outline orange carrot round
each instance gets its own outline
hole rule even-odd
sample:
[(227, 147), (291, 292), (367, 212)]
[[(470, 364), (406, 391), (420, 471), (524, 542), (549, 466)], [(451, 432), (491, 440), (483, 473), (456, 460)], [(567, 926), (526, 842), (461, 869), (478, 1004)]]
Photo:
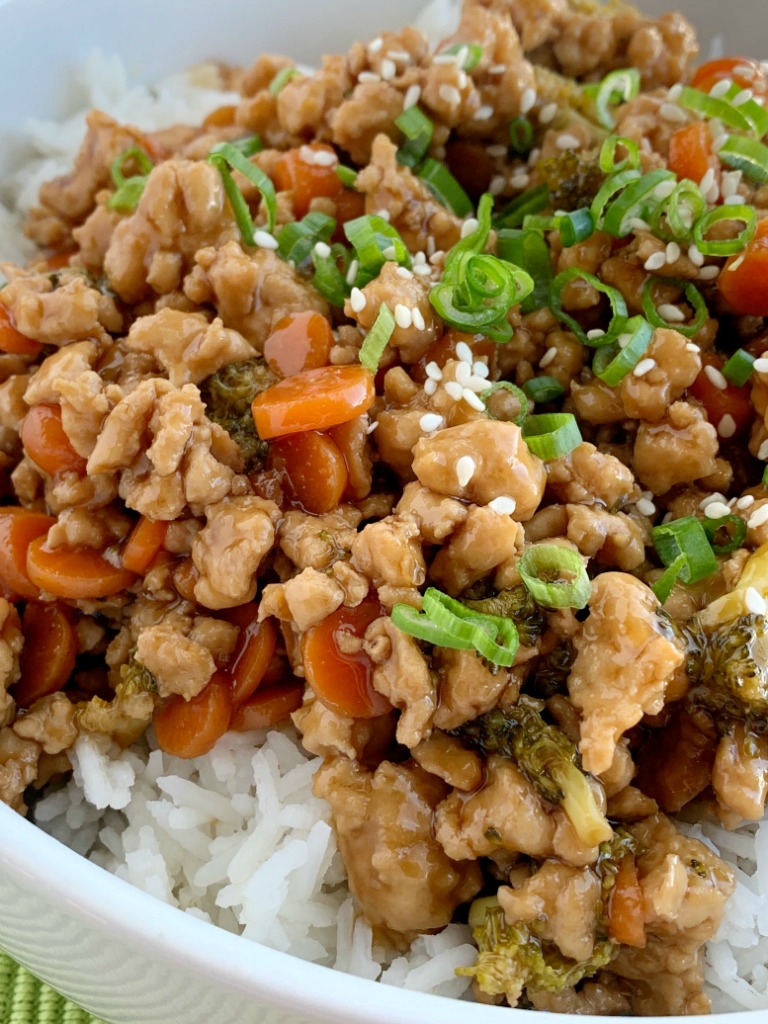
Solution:
[(32, 407), (21, 423), (21, 439), (28, 456), (41, 469), (52, 475), (64, 471), (69, 471), (84, 475), (86, 470), (86, 460), (76, 452), (63, 428), (61, 410), (58, 405), (40, 404)]
[(31, 581), (26, 568), (27, 551), (31, 542), (37, 538), (44, 537), (56, 522), (55, 518), (19, 507), (0, 508), (0, 587), (6, 597), (17, 598), (36, 599), (40, 597), (39, 588)]
[(730, 414), (736, 425), (736, 435), (741, 435), (749, 429), (755, 416), (755, 411), (751, 398), (751, 388), (749, 384), (740, 387), (728, 381), (725, 389), (718, 388), (711, 380), (706, 371), (708, 366), (721, 370), (726, 361), (724, 357), (711, 353), (704, 353), (702, 357), (702, 370), (688, 390), (690, 395), (702, 403), (710, 423), (717, 428), (723, 417)]
[(249, 604), (227, 610), (223, 615), (226, 620), (238, 626), (241, 632), (231, 659), (225, 673), (231, 679), (233, 703), (236, 707), (248, 700), (263, 681), (275, 650), (277, 639), (277, 630), (272, 619), (267, 619), (262, 622), (258, 621), (258, 604)]
[(698, 184), (710, 168), (715, 165), (713, 157), (712, 139), (708, 124), (698, 120), (675, 131), (670, 138), (668, 164), (679, 180), (688, 179)]
[(269, 467), (279, 472), (289, 495), (307, 511), (314, 514), (325, 514), (338, 507), (347, 485), (348, 473), (342, 453), (332, 439), (325, 434), (314, 432), (294, 434), (274, 441), (270, 447), (269, 456)]
[(0, 351), (11, 354), (36, 356), (41, 352), (43, 347), (40, 343), (21, 334), (15, 327), (11, 311), (0, 301)]
[[(276, 161), (273, 172), (273, 179), (277, 191), (292, 191), (294, 212), (297, 219), (302, 218), (309, 210), (312, 199), (319, 197), (335, 197), (343, 191), (344, 186), (336, 172), (338, 161), (335, 152), (330, 146), (318, 143), (288, 150)], [(334, 158), (332, 162), (313, 163), (310, 154), (325, 154)]]
[(264, 345), (264, 357), (270, 367), (275, 373), (284, 378), (292, 376), (304, 370), (316, 369), (327, 365), (334, 340), (331, 326), (327, 318), (313, 311), (307, 311), (288, 315), (276, 324)]
[(232, 711), (232, 691), (229, 683), (220, 673), (216, 673), (212, 679), (198, 695), (187, 701), (180, 695), (174, 694), (156, 708), (153, 715), (153, 723), (158, 744), (162, 750), (174, 756), (186, 759), (198, 757), (207, 754), (218, 740), (228, 730)]
[(229, 726), (233, 731), (244, 732), (270, 728), (285, 720), (291, 713), (301, 707), (305, 685), (299, 682), (294, 682), (261, 689), (246, 702), (236, 707)]
[(223, 105), (215, 109), (204, 118), (203, 123), (203, 127), (207, 128), (220, 127), (231, 127), (235, 122), (237, 107), (234, 105)]
[(634, 857), (626, 856), (620, 863), (609, 901), (609, 935), (614, 941), (637, 948), (644, 948), (646, 944), (644, 899), (638, 879)]
[(741, 254), (729, 258), (718, 280), (718, 286), (721, 294), (737, 314), (763, 317), (768, 315), (768, 247), (768, 217), (758, 223), (755, 235)]
[(731, 81), (742, 89), (749, 88), (756, 94), (758, 99), (768, 90), (768, 76), (760, 63), (750, 58), (736, 57), (722, 57), (703, 63), (695, 72), (691, 81), (693, 87), (708, 93), (717, 82), (727, 79)]
[(38, 537), (28, 545), (26, 560), (26, 572), (31, 582), (42, 591), (61, 598), (76, 600), (101, 598), (115, 595), (133, 584), (136, 578), (134, 574), (111, 564), (94, 549), (82, 548), (73, 549), (62, 547), (51, 549), (45, 546), (45, 537)]
[(123, 549), (121, 559), (123, 568), (133, 573), (144, 574), (162, 548), (167, 534), (169, 523), (161, 520), (154, 521), (142, 516), (132, 531)]
[(367, 411), (375, 399), (374, 377), (363, 367), (356, 364), (345, 366), (327, 366), (317, 369), (304, 371), (282, 381), (258, 395), (251, 406), (258, 435), (266, 440), (291, 434), (315, 430), (324, 430), (345, 422)]
[(20, 706), (26, 708), (39, 699), (57, 692), (67, 683), (74, 669), (77, 650), (77, 640), (68, 612), (58, 604), (30, 602), (25, 608), (22, 619), (22, 630), (24, 637), (24, 645), (20, 658), (20, 679), (13, 689), (13, 697)]

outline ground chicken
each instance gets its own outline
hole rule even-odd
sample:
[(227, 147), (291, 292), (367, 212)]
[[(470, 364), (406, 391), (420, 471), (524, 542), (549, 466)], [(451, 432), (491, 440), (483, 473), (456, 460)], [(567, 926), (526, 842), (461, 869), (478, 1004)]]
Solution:
[(455, 597), (460, 595), (467, 587), (490, 574), (493, 570), (515, 558), (522, 550), (524, 539), (523, 527), (509, 515), (499, 514), (488, 507), (470, 506), (467, 517), (435, 557), (430, 566), (430, 575), (440, 587)]
[(712, 786), (719, 805), (724, 811), (732, 814), (739, 820), (759, 821), (763, 816), (768, 796), (768, 737), (751, 734), (747, 735), (745, 728), (741, 723), (737, 723), (730, 732), (720, 738), (712, 770)]
[(351, 546), (353, 566), (368, 577), (376, 587), (387, 586), (401, 588), (418, 588), (425, 582), (426, 569), (421, 547), (419, 528), (413, 519), (392, 516), (368, 525), (355, 538)]
[(14, 723), (13, 729), (18, 736), (39, 743), (45, 753), (55, 755), (67, 750), (73, 746), (78, 734), (75, 724), (75, 707), (63, 691), (42, 698), (34, 703), (28, 712)]
[(48, 274), (15, 274), (3, 291), (3, 303), (10, 310), (17, 328), (20, 332), (44, 345), (61, 346), (91, 338), (104, 342), (108, 339), (108, 333), (122, 330), (123, 318), (112, 297), (91, 286), (85, 276), (74, 271), (63, 272), (57, 282)]
[(492, 666), (475, 651), (437, 648), (434, 654), (438, 672), (438, 705), (434, 718), (434, 725), (438, 728), (447, 730), (454, 729), (496, 706), (500, 697), (511, 684), (513, 677), (509, 670)]
[(20, 627), (19, 617), (15, 607), (4, 598), (0, 598), (0, 729), (12, 721), (14, 708), (14, 701), (7, 691), (20, 678), (19, 659), (24, 640)]
[(701, 369), (701, 359), (698, 351), (688, 347), (689, 343), (685, 337), (675, 330), (657, 329), (644, 358), (654, 359), (656, 365), (641, 378), (629, 373), (620, 384), (621, 398), (627, 417), (649, 421), (660, 421), (672, 404), (678, 400), (696, 379)]
[(333, 512), (323, 516), (316, 516), (293, 510), (287, 511), (278, 528), (277, 540), (282, 552), (300, 569), (311, 567), (320, 570), (327, 568), (344, 553), (350, 551), (357, 534), (356, 529), (362, 519), (362, 514), (355, 506), (343, 505)]
[(596, 558), (599, 563), (626, 571), (637, 569), (645, 560), (645, 545), (650, 542), (649, 531), (638, 518), (633, 518), (621, 512), (611, 513), (597, 508), (580, 505), (567, 505), (566, 510), (568, 521), (566, 535), (583, 555)]
[(682, 402), (676, 402), (669, 409), (663, 419), (655, 423), (641, 423), (636, 436), (633, 454), (633, 463), (636, 475), (643, 484), (656, 495), (666, 494), (674, 485), (689, 483), (703, 478), (715, 472), (719, 440), (715, 427), (708, 423), (704, 414), (698, 407)]
[(282, 620), (295, 623), (299, 630), (303, 632), (322, 621), (342, 605), (345, 597), (344, 589), (333, 577), (309, 567), (284, 583), (267, 585), (262, 594), (259, 611), (259, 618), (263, 619), (272, 615)]
[(418, 644), (412, 637), (398, 629), (389, 618), (379, 618), (368, 627), (363, 648), (374, 663), (373, 687), (388, 699), (392, 705), (402, 712), (397, 728), (397, 741), (407, 747), (414, 747), (429, 734), (437, 703), (435, 683), (426, 660)]
[(379, 760), (393, 741), (395, 729), (394, 714), (379, 716), (373, 719), (354, 719), (329, 708), (317, 699), (310, 699), (291, 716), (302, 737), (302, 745), (311, 753), (324, 757), (343, 757), (366, 762), (370, 759)]
[(199, 617), (185, 628), (179, 628), (180, 623), (170, 617), (165, 621), (141, 630), (137, 636), (136, 659), (149, 670), (156, 679), (158, 695), (162, 697), (179, 694), (188, 700), (200, 693), (211, 678), (216, 668), (216, 654), (222, 662), (231, 654), (238, 636), (238, 628), (227, 622)]
[(601, 503), (611, 512), (636, 496), (637, 489), (632, 472), (614, 456), (598, 451), (594, 445), (583, 442), (567, 455), (548, 462), (546, 466), (548, 475), (547, 487), (560, 502), (572, 504), (588, 504)]
[(453, 788), (469, 792), (477, 789), (482, 782), (484, 772), (482, 758), (476, 753), (467, 749), (460, 741), (442, 732), (436, 730), (427, 738), (414, 747), (411, 752), (415, 760), (427, 771), (440, 778)]
[(412, 518), (417, 522), (421, 536), (426, 543), (439, 545), (467, 518), (469, 511), (466, 505), (459, 501), (435, 493), (415, 482), (407, 484), (394, 511), (403, 517)]
[(36, 741), (23, 738), (15, 733), (11, 727), (0, 729), (0, 802), (7, 804), (14, 810), (24, 813), (26, 809), (23, 798), (24, 791), (35, 780), (42, 748)]

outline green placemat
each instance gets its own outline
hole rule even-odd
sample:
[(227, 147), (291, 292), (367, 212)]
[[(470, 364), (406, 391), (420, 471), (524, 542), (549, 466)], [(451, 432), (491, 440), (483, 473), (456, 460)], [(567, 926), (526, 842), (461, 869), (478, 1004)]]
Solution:
[(0, 1024), (104, 1024), (53, 990), (16, 963), (0, 949)]

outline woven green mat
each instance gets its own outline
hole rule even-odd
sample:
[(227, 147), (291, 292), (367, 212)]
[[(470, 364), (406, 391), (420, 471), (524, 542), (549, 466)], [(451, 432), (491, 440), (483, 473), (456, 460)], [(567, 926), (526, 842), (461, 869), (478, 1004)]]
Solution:
[(17, 964), (0, 949), (0, 1024), (104, 1024), (88, 1013), (67, 1000)]

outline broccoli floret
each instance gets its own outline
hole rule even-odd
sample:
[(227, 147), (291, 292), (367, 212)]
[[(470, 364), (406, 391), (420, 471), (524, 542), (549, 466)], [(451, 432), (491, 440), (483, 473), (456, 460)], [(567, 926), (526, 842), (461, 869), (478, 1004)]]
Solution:
[(573, 211), (591, 204), (605, 180), (605, 176), (599, 166), (596, 157), (585, 156), (569, 150), (560, 155), (541, 161), (537, 165), (537, 169), (550, 191), (550, 203), (553, 208), (568, 211)]
[(116, 693), (124, 697), (138, 693), (156, 694), (157, 690), (157, 682), (153, 674), (142, 663), (137, 660), (135, 648), (130, 653), (129, 660), (120, 667), (120, 681), (116, 687)]
[(528, 690), (535, 696), (545, 700), (555, 695), (566, 691), (566, 684), (575, 656), (575, 651), (573, 645), (567, 638), (557, 643), (551, 651), (539, 659), (526, 685)]
[(469, 607), (482, 613), (512, 619), (518, 631), (521, 645), (533, 647), (544, 630), (546, 622), (543, 612), (524, 585), (521, 584), (515, 587), (499, 591), (496, 596), (480, 600), (468, 600), (463, 602)]
[(512, 759), (546, 801), (560, 805), (572, 824), (580, 840), (590, 847), (611, 839), (614, 832), (599, 808), (586, 776), (581, 771), (576, 747), (559, 728), (544, 721), (541, 713), (542, 703), (524, 694), (515, 706), (491, 711), (462, 726), (452, 733), (485, 754), (498, 754)]
[(248, 473), (258, 469), (265, 458), (268, 446), (257, 434), (251, 411), (251, 404), (256, 396), (276, 383), (278, 379), (261, 358), (256, 358), (243, 362), (229, 364), (203, 382), (200, 389), (206, 405), (208, 417), (227, 431), (240, 448)]
[(763, 733), (768, 732), (768, 624), (765, 617), (753, 614), (748, 614), (704, 631), (700, 648), (692, 651), (691, 672), (697, 682), (688, 695), (689, 706), (702, 707), (711, 712), (722, 728), (735, 720), (747, 723), (750, 730)]

